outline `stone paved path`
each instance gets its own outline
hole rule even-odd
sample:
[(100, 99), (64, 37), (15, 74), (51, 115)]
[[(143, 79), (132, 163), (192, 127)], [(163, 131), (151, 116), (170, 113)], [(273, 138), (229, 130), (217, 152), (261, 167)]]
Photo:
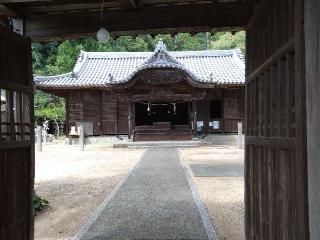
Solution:
[(197, 193), (190, 185), (190, 178), (186, 172), (180, 161), (178, 150), (170, 148), (155, 148), (148, 149), (139, 162), (119, 188), (106, 202), (97, 215), (91, 219), (78, 235), (75, 239), (187, 239), (217, 239), (214, 231), (202, 205), (198, 200)]

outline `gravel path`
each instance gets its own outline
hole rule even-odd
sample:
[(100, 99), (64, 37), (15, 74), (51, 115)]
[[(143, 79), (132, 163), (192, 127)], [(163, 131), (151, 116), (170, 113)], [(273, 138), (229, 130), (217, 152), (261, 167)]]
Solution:
[(96, 218), (92, 218), (93, 222), (89, 222), (78, 235), (78, 239), (188, 239), (215, 239), (215, 233), (211, 225), (211, 231), (206, 224), (209, 218), (205, 216), (206, 212), (201, 209), (202, 204), (197, 197), (197, 193), (190, 182), (191, 178), (187, 178), (186, 172), (179, 159), (179, 154), (177, 149), (162, 148), (160, 149), (148, 149), (139, 162), (112, 197), (105, 201), (105, 206), (96, 213)]

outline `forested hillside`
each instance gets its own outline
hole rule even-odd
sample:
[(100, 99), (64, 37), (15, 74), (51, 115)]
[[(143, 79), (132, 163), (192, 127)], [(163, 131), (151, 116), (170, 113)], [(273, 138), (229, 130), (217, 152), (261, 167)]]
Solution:
[[(208, 33), (199, 33), (193, 36), (188, 33), (180, 33), (174, 36), (167, 34), (159, 34), (153, 38), (149, 35), (140, 35), (134, 38), (129, 36), (123, 36), (116, 39), (111, 39), (106, 44), (98, 43), (94, 38), (88, 38), (77, 41), (73, 40), (68, 40), (61, 42), (37, 43), (32, 44), (33, 69), (35, 75), (53, 75), (65, 73), (72, 70), (79, 54), (80, 50), (89, 51), (128, 51), (132, 52), (137, 51), (153, 51), (157, 42), (161, 39), (166, 43), (168, 50), (172, 51), (193, 50), (220, 49), (232, 49), (239, 48), (244, 54), (245, 50), (245, 32), (238, 32), (234, 34), (226, 32), (212, 35)], [(37, 91), (35, 98), (35, 109), (36, 121), (40, 124), (44, 119), (48, 119), (56, 124), (60, 121), (64, 121), (64, 100), (54, 96)]]

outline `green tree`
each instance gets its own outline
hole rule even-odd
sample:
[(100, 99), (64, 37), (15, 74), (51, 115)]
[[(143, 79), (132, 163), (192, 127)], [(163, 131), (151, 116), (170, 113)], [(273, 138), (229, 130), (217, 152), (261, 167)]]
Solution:
[(37, 90), (34, 101), (35, 111), (35, 119), (37, 123), (37, 124), (41, 125), (45, 120), (49, 120), (53, 122), (55, 124), (57, 132), (57, 136), (59, 133), (59, 123), (65, 121), (65, 103), (64, 99), (50, 94), (48, 94), (42, 91)]
[(49, 43), (33, 43), (32, 46), (32, 54), (33, 68), (33, 72), (37, 75), (45, 75), (49, 74), (49, 72), (47, 66), (53, 64), (56, 60), (56, 56), (58, 48), (58, 43), (56, 42), (51, 42)]
[(59, 45), (57, 52), (56, 59), (54, 63), (48, 65), (48, 70), (50, 74), (60, 74), (66, 72), (68, 72), (72, 70), (74, 66), (81, 49), (83, 48), (82, 45), (77, 43), (77, 41), (71, 40), (67, 40), (65, 41)]
[(237, 34), (231, 34), (230, 32), (222, 33), (217, 33), (214, 38), (212, 42), (212, 49), (221, 49), (219, 50), (226, 49), (233, 49), (237, 48), (241, 50), (242, 53), (245, 53), (245, 37), (246, 39), (245, 32), (243, 31), (239, 32), (235, 33)]
[(220, 49), (226, 49), (239, 48), (244, 54), (245, 50), (245, 32), (241, 31), (233, 35), (229, 32), (217, 33), (213, 35), (209, 33), (200, 33), (193, 35), (186, 33), (180, 33), (173, 36), (169, 34), (157, 34), (154, 38), (149, 34), (140, 35), (134, 38), (130, 36), (122, 36), (116, 39), (110, 39), (110, 41), (106, 43), (100, 43), (92, 38), (87, 38), (78, 41), (72, 40), (63, 41), (60, 45), (56, 42), (47, 43), (43, 44), (39, 43), (33, 43), (32, 47), (33, 57), (33, 67), (36, 75), (52, 75), (59, 74), (71, 71), (75, 64), (80, 51), (80, 50), (91, 51), (99, 51), (103, 52), (108, 51), (113, 51), (117, 52), (122, 51), (127, 51), (131, 52), (138, 51), (153, 51), (158, 41), (161, 39), (166, 43), (168, 50), (174, 51), (193, 50)]

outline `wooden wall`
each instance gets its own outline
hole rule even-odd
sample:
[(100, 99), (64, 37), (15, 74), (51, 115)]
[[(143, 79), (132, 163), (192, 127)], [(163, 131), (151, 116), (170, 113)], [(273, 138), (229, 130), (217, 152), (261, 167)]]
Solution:
[[(226, 133), (235, 133), (238, 131), (237, 126), (237, 122), (244, 122), (245, 114), (244, 106), (245, 94), (244, 88), (240, 88), (230, 89), (226, 88), (224, 89), (219, 88), (207, 90), (207, 97), (203, 100), (197, 101), (197, 108), (196, 106), (197, 114), (197, 121), (203, 121), (204, 123), (203, 131), (207, 133), (213, 132)], [(209, 121), (212, 121), (214, 119), (210, 119), (210, 100), (220, 100), (222, 105), (222, 109), (221, 128), (218, 130), (213, 130), (212, 127), (209, 127)]]
[(248, 24), (247, 37), (247, 58), (246, 109), (246, 139), (245, 160), (246, 212), (246, 239), (251, 240), (297, 239), (301, 240), (308, 239), (306, 168), (305, 102), (303, 36), (303, 1), (296, 0), (279, 1), (275, 0), (263, 1), (256, 7), (254, 15)]
[(76, 122), (93, 122), (93, 135), (120, 134), (128, 134), (128, 114), (129, 102), (127, 97), (124, 97), (120, 94), (111, 94), (105, 91), (91, 91), (70, 91), (67, 98), (68, 105), (67, 113), (68, 125), (71, 126), (76, 124)]
[(117, 99), (115, 95), (111, 95), (106, 92), (103, 92), (102, 95), (102, 134), (115, 134), (117, 129)]
[[(124, 93), (120, 91), (113, 91), (113, 93), (106, 91), (95, 91), (90, 90), (86, 91), (70, 91), (67, 98), (67, 117), (69, 126), (74, 125), (78, 122), (93, 122), (93, 135), (122, 134), (128, 134), (128, 119), (130, 103), (128, 93)], [(203, 100), (199, 100), (197, 104), (197, 117), (198, 121), (204, 121), (205, 126), (204, 131), (210, 131), (208, 125), (210, 118), (209, 100), (222, 100), (223, 113), (221, 129), (215, 132), (221, 132), (230, 133), (237, 132), (237, 122), (244, 120), (244, 89), (236, 88), (238, 89), (201, 89), (198, 91), (207, 91), (207, 97)], [(139, 90), (146, 94), (150, 94), (150, 89), (144, 84), (138, 84), (129, 91), (139, 93)], [(180, 93), (190, 92), (193, 89), (190, 87), (185, 89), (186, 86), (180, 85), (184, 87), (179, 89)]]

